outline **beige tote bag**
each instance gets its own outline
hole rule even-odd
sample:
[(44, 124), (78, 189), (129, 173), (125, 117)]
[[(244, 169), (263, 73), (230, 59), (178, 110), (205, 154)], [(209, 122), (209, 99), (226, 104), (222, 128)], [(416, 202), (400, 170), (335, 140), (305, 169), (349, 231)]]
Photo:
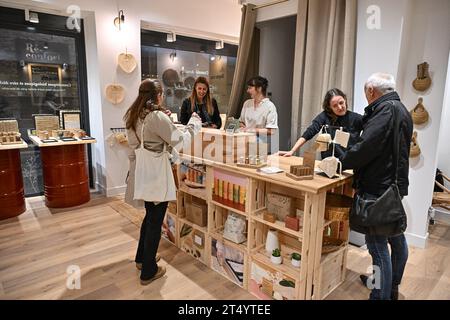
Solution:
[(141, 133), (141, 140), (140, 147), (135, 150), (136, 160), (135, 177), (134, 200), (143, 200), (149, 202), (160, 202), (176, 200), (176, 188), (170, 161), (170, 155), (166, 148), (165, 144), (162, 152), (158, 152), (150, 151), (144, 148), (144, 134), (145, 121), (143, 122)]

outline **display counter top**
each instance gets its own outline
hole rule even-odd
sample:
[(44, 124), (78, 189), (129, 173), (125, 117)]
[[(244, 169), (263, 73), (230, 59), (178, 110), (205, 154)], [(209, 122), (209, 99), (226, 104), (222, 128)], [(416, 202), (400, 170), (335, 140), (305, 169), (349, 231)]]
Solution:
[(49, 140), (57, 140), (54, 142), (43, 142), (39, 137), (31, 135), (29, 135), (29, 137), (33, 143), (39, 147), (46, 147), (59, 146), (72, 145), (87, 144), (96, 143), (96, 139), (92, 138), (93, 139), (84, 140), (77, 138), (72, 138), (76, 140), (72, 141), (64, 141), (53, 139), (46, 139)]
[(21, 143), (13, 144), (0, 144), (0, 150), (6, 150), (23, 149), (28, 148), (28, 144), (21, 140)]
[[(239, 167), (235, 164), (231, 163), (228, 164), (194, 157), (185, 155), (182, 158), (189, 161), (194, 161), (198, 163), (203, 163), (218, 168), (231, 171), (262, 180), (306, 192), (317, 194), (343, 185), (347, 183), (352, 179), (353, 173), (352, 171), (344, 171), (341, 177), (338, 177), (331, 179), (321, 174), (316, 172), (313, 180), (305, 180), (297, 181), (286, 176), (285, 172), (290, 172), (290, 165), (301, 165), (304, 160), (300, 157), (283, 157), (275, 155), (268, 156), (267, 165), (277, 167), (284, 171), (280, 173), (270, 174), (259, 172), (258, 169)], [(316, 161), (316, 168), (318, 168), (320, 161)]]

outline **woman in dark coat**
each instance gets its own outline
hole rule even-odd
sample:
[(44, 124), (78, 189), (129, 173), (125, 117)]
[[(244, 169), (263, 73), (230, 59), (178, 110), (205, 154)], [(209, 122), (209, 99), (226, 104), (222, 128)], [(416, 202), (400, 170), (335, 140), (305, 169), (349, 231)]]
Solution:
[[(335, 88), (328, 91), (325, 96), (322, 106), (324, 110), (313, 120), (311, 125), (306, 130), (290, 151), (286, 152), (279, 152), (279, 155), (287, 157), (291, 156), (305, 144), (309, 140), (319, 133), (323, 126), (328, 134), (330, 134), (332, 139), (334, 138), (336, 130), (342, 128), (343, 132), (348, 132), (350, 136), (347, 149), (356, 143), (362, 129), (362, 117), (360, 114), (347, 110), (347, 96), (340, 90)], [(335, 157), (338, 157), (344, 154), (346, 149), (339, 145), (335, 145)], [(323, 159), (332, 155), (332, 143), (328, 150), (321, 153), (322, 160)]]

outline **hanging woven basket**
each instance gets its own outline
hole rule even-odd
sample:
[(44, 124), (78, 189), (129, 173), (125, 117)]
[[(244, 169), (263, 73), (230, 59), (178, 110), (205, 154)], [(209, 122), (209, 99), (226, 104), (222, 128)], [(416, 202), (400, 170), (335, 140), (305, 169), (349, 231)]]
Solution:
[(413, 135), (411, 142), (410, 151), (410, 157), (413, 158), (419, 156), (421, 152), (420, 148), (417, 142), (417, 132), (414, 132)]
[(418, 98), (418, 103), (415, 107), (415, 108), (410, 111), (413, 121), (414, 124), (419, 125), (428, 122), (429, 116), (429, 115), (423, 104), (423, 98)]
[(415, 89), (422, 92), (427, 90), (430, 88), (432, 81), (429, 75), (429, 66), (427, 62), (418, 65), (417, 68), (417, 77), (413, 82), (412, 84)]

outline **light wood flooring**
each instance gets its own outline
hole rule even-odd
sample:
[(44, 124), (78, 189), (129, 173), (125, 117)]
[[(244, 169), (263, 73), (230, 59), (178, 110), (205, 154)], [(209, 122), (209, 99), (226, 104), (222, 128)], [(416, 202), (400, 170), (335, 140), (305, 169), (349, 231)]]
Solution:
[[(161, 263), (167, 267), (167, 275), (147, 286), (140, 286), (138, 274), (133, 261), (139, 235), (139, 226), (144, 212), (135, 210), (124, 204), (121, 197), (92, 199), (90, 203), (76, 208), (55, 210), (46, 208), (41, 197), (27, 199), (27, 212), (18, 217), (0, 221), (0, 299), (220, 299), (255, 299), (252, 295), (215, 272), (166, 241), (161, 239), (159, 252), (162, 257)], [(450, 299), (450, 225), (438, 224), (431, 228), (428, 246), (426, 250), (411, 248), (403, 283), (400, 289), (402, 299)], [(371, 261), (367, 251), (351, 246), (348, 257), (348, 268), (346, 281), (330, 295), (327, 299), (367, 299), (369, 291), (363, 287), (359, 281), (359, 274), (366, 272)], [(81, 289), (69, 290), (66, 285), (69, 276), (66, 270), (73, 264), (81, 269)]]

